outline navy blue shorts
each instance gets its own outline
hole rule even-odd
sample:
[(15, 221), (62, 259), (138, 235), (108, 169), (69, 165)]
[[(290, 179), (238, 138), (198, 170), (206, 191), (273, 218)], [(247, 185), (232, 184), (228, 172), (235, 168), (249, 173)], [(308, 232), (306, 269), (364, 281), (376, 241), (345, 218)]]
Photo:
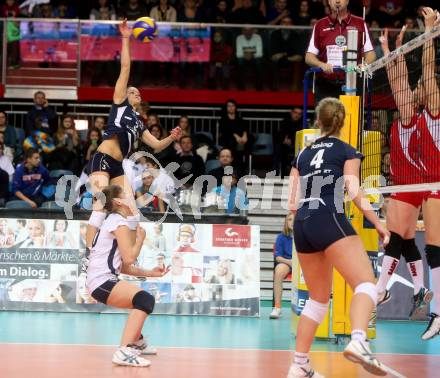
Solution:
[(310, 216), (302, 220), (295, 219), (293, 232), (294, 234), (294, 240), (297, 252), (304, 253), (311, 253), (323, 251), (335, 242), (348, 236), (356, 235), (356, 233), (344, 214), (336, 213), (325, 213)]
[(119, 281), (119, 279), (109, 279), (91, 293), (91, 296), (100, 303), (107, 304), (108, 297), (109, 297), (111, 292), (116, 285)]
[(121, 162), (113, 158), (109, 155), (101, 152), (96, 152), (90, 160), (86, 168), (86, 173), (89, 175), (95, 172), (105, 172), (109, 174), (110, 179), (112, 179), (124, 175), (123, 167)]

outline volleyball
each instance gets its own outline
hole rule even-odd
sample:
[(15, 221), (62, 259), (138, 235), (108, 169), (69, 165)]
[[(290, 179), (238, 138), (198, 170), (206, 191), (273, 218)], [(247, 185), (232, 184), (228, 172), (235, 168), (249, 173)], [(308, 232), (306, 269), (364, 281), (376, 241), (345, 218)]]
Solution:
[(141, 17), (135, 21), (132, 32), (134, 37), (143, 43), (147, 43), (153, 40), (157, 36), (158, 30), (156, 22), (153, 18), (147, 17)]

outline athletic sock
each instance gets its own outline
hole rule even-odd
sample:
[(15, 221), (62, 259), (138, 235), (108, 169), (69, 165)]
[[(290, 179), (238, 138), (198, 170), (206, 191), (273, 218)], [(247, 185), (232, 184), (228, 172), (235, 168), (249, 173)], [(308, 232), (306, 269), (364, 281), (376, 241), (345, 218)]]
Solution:
[(434, 293), (434, 303), (432, 307), (431, 308), (432, 312), (440, 316), (440, 267), (438, 267), (431, 270), (432, 284), (432, 289)]
[(420, 289), (424, 287), (424, 278), (423, 261), (421, 260), (417, 260), (412, 262), (407, 263), (408, 269), (411, 275), (413, 281), (414, 287), (414, 294), (417, 294), (420, 290)]
[(351, 333), (351, 338), (352, 340), (365, 342), (367, 340), (367, 336), (365, 331), (363, 330), (357, 329), (353, 329)]
[(308, 353), (295, 352), (294, 357), (294, 363), (298, 365), (304, 365), (308, 364), (309, 360), (309, 358)]
[(383, 293), (386, 289), (386, 287), (392, 275), (398, 266), (399, 260), (393, 257), (385, 255), (382, 262), (381, 272), (378, 281), (376, 285), (378, 293)]

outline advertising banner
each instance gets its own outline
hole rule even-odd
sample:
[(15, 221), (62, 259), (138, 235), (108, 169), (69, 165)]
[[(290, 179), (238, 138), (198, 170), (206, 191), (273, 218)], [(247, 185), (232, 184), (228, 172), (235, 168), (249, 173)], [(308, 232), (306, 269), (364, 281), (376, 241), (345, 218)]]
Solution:
[[(121, 279), (125, 279), (155, 295), (156, 302), (155, 313), (170, 314), (248, 316), (259, 316), (260, 288), (259, 276), (260, 272), (260, 232), (258, 226), (236, 225), (172, 223), (142, 223), (147, 235), (136, 263), (138, 267), (163, 272), (162, 277), (142, 279), (121, 274)], [(12, 219), (3, 217), (0, 221), (0, 310), (81, 311), (111, 312), (116, 310), (96, 303), (78, 280), (81, 260), (85, 252), (85, 242), (86, 222), (71, 220)]]
[[(68, 22), (35, 22), (21, 21), (20, 26), (20, 57), (23, 62), (54, 62), (73, 63), (78, 61), (77, 49), (80, 42), (80, 61), (118, 61), (120, 57), (121, 41), (116, 25), (102, 24), (84, 24), (80, 27), (78, 23)], [(134, 39), (132, 40), (131, 57), (132, 61), (147, 61), (176, 63), (183, 62), (210, 62), (211, 29), (207, 27), (172, 27), (160, 24), (158, 35), (152, 43), (142, 43)]]

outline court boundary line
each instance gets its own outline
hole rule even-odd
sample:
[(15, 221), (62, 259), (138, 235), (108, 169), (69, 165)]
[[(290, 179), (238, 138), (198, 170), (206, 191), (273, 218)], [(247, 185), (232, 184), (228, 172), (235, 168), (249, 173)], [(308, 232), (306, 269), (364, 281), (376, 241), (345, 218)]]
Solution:
[[(294, 350), (272, 349), (243, 348), (235, 348), (213, 347), (186, 347), (180, 346), (176, 347), (172, 346), (157, 346), (157, 350), (164, 349), (178, 349), (201, 350), (215, 350), (248, 351), (280, 352), (294, 353)], [(89, 344), (57, 343), (28, 343), (0, 342), (0, 345), (18, 345), (41, 346), (67, 346), (90, 347), (95, 347), (116, 348), (120, 345), (93, 344)], [(375, 352), (376, 355), (387, 355), (410, 356), (427, 356), (440, 357), (440, 354), (432, 354), (410, 353), (403, 353)], [(338, 354), (343, 352), (341, 351), (333, 351), (317, 350), (313, 350), (309, 353), (327, 353)]]

